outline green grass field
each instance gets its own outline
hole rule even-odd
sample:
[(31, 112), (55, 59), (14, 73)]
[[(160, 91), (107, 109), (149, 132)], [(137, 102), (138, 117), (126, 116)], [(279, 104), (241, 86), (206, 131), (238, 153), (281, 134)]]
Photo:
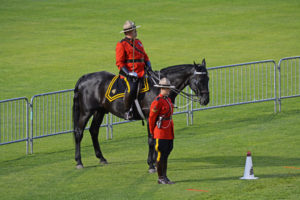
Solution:
[[(82, 146), (83, 170), (75, 170), (73, 135), (67, 134), (34, 140), (34, 154), (25, 156), (25, 142), (0, 146), (0, 199), (161, 199), (300, 199), (300, 182), (299, 131), (300, 103), (299, 98), (283, 100), (282, 113), (273, 114), (274, 106), (272, 102), (238, 106), (196, 112), (194, 125), (186, 127), (185, 115), (175, 115), (175, 145), (170, 157), (168, 175), (177, 184), (170, 186), (157, 185), (157, 174), (147, 174), (147, 148), (146, 128), (139, 122), (114, 126), (114, 140), (105, 140), (105, 129), (100, 129), (100, 138), (102, 151), (110, 164), (101, 166), (95, 157), (89, 133), (85, 132)], [(30, 97), (36, 94), (73, 88), (79, 77), (86, 73), (105, 70), (117, 73), (115, 62), (115, 45), (123, 36), (119, 33), (125, 20), (130, 19), (143, 26), (137, 31), (155, 70), (177, 64), (199, 62), (205, 57), (208, 67), (261, 60), (274, 59), (277, 63), (280, 58), (300, 55), (299, 35), (300, 31), (300, 2), (295, 0), (281, 1), (277, 0), (229, 1), (222, 0), (208, 1), (148, 1), (144, 0), (136, 1), (123, 0), (115, 1), (78, 0), (74, 1), (22, 1), (18, 0), (6, 1), (0, 0), (0, 100), (23, 96)], [(254, 174), (260, 179), (251, 181), (239, 180), (243, 173), (247, 150), (252, 152), (254, 168)]]

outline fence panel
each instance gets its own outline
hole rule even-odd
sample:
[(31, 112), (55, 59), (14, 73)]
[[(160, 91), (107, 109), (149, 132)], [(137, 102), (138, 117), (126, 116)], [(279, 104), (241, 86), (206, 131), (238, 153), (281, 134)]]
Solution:
[(263, 61), (253, 62), (231, 65), (208, 68), (209, 76), (210, 80), (209, 84), (210, 98), (210, 103), (206, 106), (202, 106), (194, 103), (192, 111), (196, 111), (200, 110), (244, 104), (268, 101), (275, 101), (274, 109), (276, 113), (276, 64), (274, 60), (270, 60)]
[[(41, 94), (33, 96), (31, 100), (31, 113), (30, 117), (31, 123), (31, 138), (34, 139), (45, 137), (53, 135), (61, 134), (73, 132), (72, 113), (74, 90), (70, 88), (69, 90), (65, 90), (54, 92)], [(88, 123), (86, 129), (89, 129), (90, 123), (91, 125), (92, 117)], [(33, 142), (31, 142), (31, 152), (33, 152)], [(105, 125), (101, 125), (108, 127), (107, 121)], [(108, 138), (108, 132), (107, 135)]]
[(298, 57), (290, 57), (284, 58), (280, 60), (278, 65), (279, 77), (279, 92), (278, 96), (279, 104), (279, 113), (281, 110), (281, 100), (283, 99), (295, 97), (299, 97), (300, 95), (300, 56), (296, 56)]
[(20, 98), (17, 98), (5, 100), (0, 101), (0, 145), (19, 142), (24, 141), (26, 141), (26, 151), (28, 154), (29, 141), (28, 122), (28, 99), (24, 97)]

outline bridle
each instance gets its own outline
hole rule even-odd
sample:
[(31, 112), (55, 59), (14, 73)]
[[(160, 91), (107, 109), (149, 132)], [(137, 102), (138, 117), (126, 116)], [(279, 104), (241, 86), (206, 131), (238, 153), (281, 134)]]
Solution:
[[(194, 71), (194, 75), (207, 75), (207, 72), (200, 72)], [(209, 94), (209, 91), (205, 90), (201, 91), (200, 90), (200, 94)]]
[[(176, 94), (181, 96), (185, 98), (194, 102), (200, 102), (199, 96), (197, 94), (195, 95), (187, 93), (183, 91), (181, 91), (175, 88), (176, 89), (172, 89), (170, 90), (176, 93)], [(158, 78), (154, 71), (148, 71), (149, 75), (150, 73), (150, 78), (152, 79), (155, 84), (157, 84), (156, 80), (157, 81), (161, 80), (160, 79), (160, 71), (157, 73), (159, 73), (159, 77)], [(193, 75), (207, 75), (207, 72), (202, 72), (194, 71)], [(203, 91), (199, 91), (201, 95), (202, 94), (209, 94), (209, 91), (205, 90)], [(194, 99), (195, 96), (198, 99)]]

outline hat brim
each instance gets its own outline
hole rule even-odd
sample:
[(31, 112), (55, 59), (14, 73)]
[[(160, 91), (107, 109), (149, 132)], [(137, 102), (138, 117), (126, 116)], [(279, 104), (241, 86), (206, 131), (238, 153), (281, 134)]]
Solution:
[(175, 89), (175, 86), (169, 85), (154, 85), (154, 87), (160, 88), (164, 88)]
[(132, 27), (131, 29), (122, 30), (120, 33), (123, 33), (131, 31), (141, 27), (141, 25), (137, 25), (139, 26)]

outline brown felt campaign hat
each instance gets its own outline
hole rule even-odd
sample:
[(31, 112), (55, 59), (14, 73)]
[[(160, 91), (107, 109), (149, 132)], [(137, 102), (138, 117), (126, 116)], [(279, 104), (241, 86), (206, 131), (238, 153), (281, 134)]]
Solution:
[(123, 30), (119, 33), (123, 33), (131, 31), (140, 27), (142, 26), (138, 25), (140, 26), (136, 26), (134, 22), (129, 20), (128, 20), (124, 23), (123, 28)]
[(166, 78), (162, 78), (159, 82), (159, 84), (157, 85), (153, 85), (156, 87), (160, 88), (164, 88), (175, 89), (175, 86), (171, 85), (170, 81)]

